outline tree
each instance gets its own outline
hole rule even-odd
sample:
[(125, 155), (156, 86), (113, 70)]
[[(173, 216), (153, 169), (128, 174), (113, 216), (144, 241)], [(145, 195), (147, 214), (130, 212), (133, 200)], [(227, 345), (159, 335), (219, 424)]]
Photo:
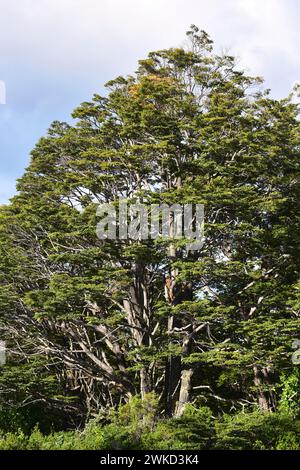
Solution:
[[(88, 415), (127, 400), (139, 392), (142, 397), (153, 391), (159, 395), (161, 406), (166, 414), (181, 416), (188, 402), (196, 400), (210, 404), (213, 408), (245, 406), (256, 401), (263, 410), (276, 408), (276, 386), (281, 368), (291, 369), (291, 342), (299, 333), (299, 312), (295, 287), (299, 279), (299, 134), (298, 107), (291, 98), (275, 100), (261, 88), (261, 79), (250, 77), (236, 67), (234, 56), (214, 54), (212, 42), (206, 33), (193, 26), (188, 33), (189, 47), (151, 52), (146, 60), (140, 60), (137, 74), (109, 81), (107, 96), (94, 95), (92, 102), (82, 103), (74, 112), (75, 126), (55, 121), (33, 151), (30, 164), (18, 185), (19, 194), (2, 210), (1, 246), (11, 246), (2, 282), (8, 294), (1, 306), (4, 333), (19, 342), (24, 355), (45, 355), (70, 390), (76, 390)], [(185, 239), (129, 240), (99, 240), (95, 233), (98, 203), (117, 203), (121, 199), (128, 203), (205, 204), (205, 243), (201, 251), (187, 252)], [(7, 310), (6, 303), (15, 299), (13, 305)], [(29, 352), (23, 345), (30, 340)], [(170, 229), (174, 224), (174, 215), (170, 220)]]

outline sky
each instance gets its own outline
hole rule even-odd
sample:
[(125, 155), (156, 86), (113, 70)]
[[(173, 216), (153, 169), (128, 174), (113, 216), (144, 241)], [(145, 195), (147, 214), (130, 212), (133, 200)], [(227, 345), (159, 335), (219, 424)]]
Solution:
[[(44, 135), (53, 120), (69, 121), (72, 110), (83, 101), (88, 101), (94, 93), (104, 93), (104, 83), (116, 76), (130, 74), (136, 70), (138, 60), (145, 57), (149, 51), (184, 45), (185, 33), (192, 23), (208, 32), (214, 41), (217, 52), (226, 51), (239, 57), (239, 65), (255, 76), (259, 75), (265, 77), (265, 86), (272, 89), (272, 96), (279, 98), (286, 96), (294, 84), (300, 81), (300, 36), (298, 32), (300, 21), (300, 0), (0, 0), (0, 204), (6, 203), (15, 193), (15, 180), (21, 176), (29, 162), (30, 152), (40, 137)], [(2, 104), (4, 84), (6, 104)]]

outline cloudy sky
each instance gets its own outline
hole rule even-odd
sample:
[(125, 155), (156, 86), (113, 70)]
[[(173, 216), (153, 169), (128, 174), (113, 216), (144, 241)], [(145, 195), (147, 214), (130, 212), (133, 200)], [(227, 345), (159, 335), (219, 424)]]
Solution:
[(0, 79), (6, 84), (6, 105), (0, 104), (0, 204), (5, 202), (15, 193), (15, 179), (20, 177), (29, 161), (29, 153), (39, 137), (44, 135), (52, 120), (68, 120), (71, 111), (81, 102), (89, 99), (94, 92), (102, 93), (104, 82), (118, 75), (130, 73), (136, 69), (137, 60), (144, 57), (148, 51), (173, 46), (180, 46), (185, 40), (185, 32), (192, 23), (207, 31), (214, 40), (217, 51), (228, 50), (240, 58), (240, 63), (252, 74), (265, 76), (266, 86), (272, 89), (273, 96), (282, 97), (289, 93), (294, 83), (300, 81), (300, 36), (298, 32), (300, 21), (300, 0), (0, 0)]

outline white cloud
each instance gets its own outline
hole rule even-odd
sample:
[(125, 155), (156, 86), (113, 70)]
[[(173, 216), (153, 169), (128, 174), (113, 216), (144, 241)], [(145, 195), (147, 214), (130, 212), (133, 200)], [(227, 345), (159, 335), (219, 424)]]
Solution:
[(300, 64), (298, 51), (300, 43), (297, 33), (300, 9), (290, 7), (296, 3), (285, 0), (266, 0), (262, 1), (252, 0), (238, 0), (237, 5), (237, 11), (243, 20), (248, 22), (252, 27), (252, 33), (249, 38), (244, 33), (242, 47), (240, 47), (240, 54), (244, 56), (244, 61), (248, 60), (251, 66), (263, 68), (264, 60), (269, 61), (273, 57), (276, 61), (280, 56), (291, 65), (299, 68)]
[(95, 84), (97, 73), (99, 77), (99, 87), (101, 78), (110, 79), (112, 75), (131, 71), (135, 68), (137, 59), (146, 54), (148, 50), (180, 44), (183, 40), (185, 31), (192, 22), (208, 31), (220, 46), (229, 47), (241, 57), (242, 64), (251, 68), (252, 72), (263, 73), (267, 76), (269, 67), (273, 76), (272, 64), (281, 61), (300, 71), (298, 53), (300, 42), (298, 35), (298, 20), (300, 9), (294, 0), (179, 0), (21, 0), (0, 0), (1, 11), (0, 22), (0, 55), (2, 63), (8, 62), (11, 69), (19, 68), (23, 73), (25, 78), (34, 74), (39, 75), (42, 81), (52, 77), (55, 82), (64, 75), (75, 79), (79, 76), (89, 76), (91, 81)]
[[(0, 0), (0, 79), (5, 80), (7, 88), (7, 110), (0, 113), (0, 172), (3, 161), (11, 160), (11, 166), (20, 169), (20, 158), (26, 165), (28, 148), (34, 145), (37, 132), (47, 127), (53, 119), (65, 119), (75, 106), (82, 101), (90, 98), (93, 92), (101, 92), (103, 83), (117, 75), (130, 73), (136, 69), (138, 59), (144, 57), (148, 51), (183, 44), (186, 32), (192, 22), (207, 31), (215, 41), (217, 49), (226, 48), (240, 57), (240, 63), (255, 75), (263, 75), (276, 96), (285, 96), (290, 90), (292, 83), (300, 80), (300, 73), (298, 24), (300, 19), (300, 4), (297, 0), (54, 0)], [(24, 139), (20, 138), (19, 148), (14, 141), (14, 149), (11, 156), (6, 145), (4, 154), (1, 145), (4, 119), (11, 119), (11, 132), (15, 134), (17, 142), (20, 133), (29, 135), (25, 147)], [(17, 165), (13, 160), (12, 155), (18, 155)]]

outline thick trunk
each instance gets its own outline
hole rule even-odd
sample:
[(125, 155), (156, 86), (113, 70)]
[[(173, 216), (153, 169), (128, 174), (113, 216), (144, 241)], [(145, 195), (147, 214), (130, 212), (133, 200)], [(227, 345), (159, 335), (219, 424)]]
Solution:
[[(129, 289), (128, 294), (128, 298), (123, 300), (124, 309), (127, 315), (127, 321), (131, 329), (132, 336), (135, 342), (138, 347), (149, 347), (151, 344), (151, 332), (153, 328), (152, 321), (152, 314), (150, 306), (150, 297), (147, 286), (147, 280), (145, 270), (143, 264), (137, 264), (135, 267), (135, 276), (133, 285)], [(146, 394), (151, 392), (153, 388), (152, 375), (149, 367), (143, 364), (143, 358), (137, 355), (136, 360), (141, 363), (140, 376), (140, 389), (141, 397), (144, 398)]]
[[(193, 373), (193, 369), (190, 367), (182, 368), (179, 392), (179, 397), (175, 412), (175, 415), (178, 417), (182, 415), (184, 411), (186, 405), (190, 400), (191, 382)], [(193, 340), (193, 336), (194, 332), (191, 326), (186, 332), (186, 337), (183, 342), (182, 352), (182, 356), (185, 357), (190, 354)]]
[(270, 390), (269, 390), (268, 394), (269, 402), (269, 410), (272, 411), (276, 411), (277, 403), (277, 398), (275, 392), (272, 390), (271, 385), (272, 380), (271, 382), (272, 369), (269, 367), (264, 367), (262, 370), (263, 379), (266, 384), (269, 385)]
[[(183, 341), (181, 355), (169, 357), (166, 365), (165, 382), (166, 414), (170, 416), (174, 415), (179, 416), (183, 413), (186, 403), (190, 400), (191, 380), (194, 370), (182, 366), (182, 357), (189, 354), (192, 342), (192, 333), (185, 331), (187, 335)], [(192, 291), (191, 284), (178, 283), (178, 268), (172, 267), (169, 275), (165, 280), (165, 298), (170, 305), (175, 306), (187, 300), (191, 300), (192, 296)], [(170, 315), (168, 319), (168, 334), (171, 339), (173, 331), (182, 328), (183, 322), (181, 315)], [(171, 238), (175, 236), (175, 226), (180, 226), (180, 221), (175, 218), (182, 215), (173, 215), (170, 220), (170, 228), (169, 232)], [(178, 259), (178, 252), (174, 244), (169, 245), (169, 257), (171, 264)], [(182, 184), (180, 176), (175, 183), (176, 188), (181, 188)]]
[[(166, 414), (169, 416), (173, 416), (175, 409), (178, 396), (181, 373), (181, 356), (168, 356), (166, 365), (165, 380)], [(176, 305), (176, 279), (178, 275), (178, 269), (172, 269), (171, 276), (166, 278), (165, 285), (165, 296), (167, 301), (172, 305)], [(168, 335), (171, 337), (174, 328), (178, 328), (181, 326), (181, 322), (179, 318), (171, 314), (168, 319)], [(171, 245), (169, 251), (170, 258), (175, 258), (176, 256), (175, 246)]]
[(262, 411), (271, 411), (268, 394), (264, 389), (264, 374), (259, 369), (256, 365), (253, 369), (254, 375), (254, 383), (257, 388), (258, 405), (261, 410)]
[(191, 369), (183, 369), (181, 375), (181, 380), (179, 398), (176, 409), (175, 414), (176, 417), (180, 417), (183, 413), (187, 403), (189, 402), (190, 398), (191, 385), (191, 381), (193, 373), (193, 369), (189, 368)]
[[(165, 380), (165, 395), (166, 399), (165, 408), (167, 416), (173, 416), (175, 409), (178, 395), (181, 372), (181, 360), (180, 356), (169, 356), (166, 363)], [(176, 282), (178, 274), (178, 268), (172, 268), (169, 276), (166, 277), (165, 282), (165, 299), (172, 305), (176, 305)], [(174, 315), (170, 315), (168, 319), (168, 325), (167, 330), (170, 337), (174, 328), (175, 327), (179, 327), (181, 322)], [(171, 262), (175, 260), (177, 256), (176, 248), (172, 243), (169, 247), (169, 257)], [(170, 221), (170, 237), (174, 237), (174, 225), (175, 221), (173, 216)]]
[(180, 356), (170, 356), (167, 361), (166, 367), (165, 378), (165, 394), (166, 398), (165, 409), (167, 416), (173, 416), (176, 406), (179, 389), (181, 373), (181, 360)]
[(151, 374), (150, 374), (148, 369), (144, 367), (140, 370), (140, 388), (141, 398), (144, 399), (146, 394), (150, 393), (152, 390), (152, 385)]

